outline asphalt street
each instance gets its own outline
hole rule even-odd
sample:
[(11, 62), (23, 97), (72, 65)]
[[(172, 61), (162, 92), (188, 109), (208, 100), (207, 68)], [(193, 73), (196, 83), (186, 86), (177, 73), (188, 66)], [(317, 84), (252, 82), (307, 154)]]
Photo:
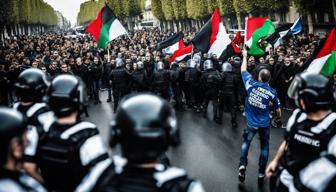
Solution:
[[(259, 187), (257, 183), (258, 165), (259, 154), (260, 154), (258, 135), (256, 135), (249, 152), (249, 163), (247, 169), (247, 175), (246, 180), (242, 185), (238, 180), (238, 169), (240, 150), (243, 130), (246, 125), (244, 116), (239, 113), (238, 118), (238, 128), (232, 128), (231, 126), (229, 113), (225, 113), (223, 119), (223, 125), (219, 125), (211, 121), (212, 115), (209, 107), (208, 118), (203, 118), (202, 115), (189, 111), (178, 113), (178, 119), (181, 135), (182, 142), (180, 146), (169, 151), (168, 155), (173, 165), (179, 167), (186, 169), (191, 177), (196, 178), (201, 181), (204, 187), (207, 192), (255, 192), (259, 191), (268, 192), (268, 181), (266, 180), (263, 186)], [(108, 125), (113, 116), (113, 111), (112, 107), (113, 103), (106, 103), (107, 92), (101, 92), (100, 95), (102, 103), (97, 105), (90, 103), (89, 108), (89, 117), (85, 119), (96, 124), (100, 130), (100, 133), (107, 145), (109, 129)], [(271, 128), (270, 145), (270, 160), (275, 154), (277, 149), (283, 138), (283, 129), (277, 128)], [(288, 111), (284, 113), (284, 123), (291, 113)], [(119, 149), (113, 149), (111, 154), (118, 154)]]

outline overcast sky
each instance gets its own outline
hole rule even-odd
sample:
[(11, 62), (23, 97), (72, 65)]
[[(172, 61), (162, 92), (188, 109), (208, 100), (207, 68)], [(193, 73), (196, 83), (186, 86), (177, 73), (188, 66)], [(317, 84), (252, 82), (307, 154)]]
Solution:
[(43, 0), (46, 2), (51, 5), (54, 9), (61, 12), (63, 16), (65, 16), (71, 23), (73, 27), (76, 23), (76, 18), (80, 8), (80, 4), (83, 2), (87, 1), (89, 0)]

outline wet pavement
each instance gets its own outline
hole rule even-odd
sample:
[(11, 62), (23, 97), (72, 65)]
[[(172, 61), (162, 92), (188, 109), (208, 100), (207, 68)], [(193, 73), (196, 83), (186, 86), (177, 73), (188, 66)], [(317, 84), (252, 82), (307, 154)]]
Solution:
[[(246, 192), (269, 191), (267, 179), (262, 187), (258, 187), (257, 183), (258, 165), (259, 154), (260, 154), (258, 135), (256, 135), (251, 145), (248, 158), (249, 162), (247, 169), (246, 181), (242, 185), (238, 180), (238, 169), (240, 150), (242, 139), (242, 132), (246, 125), (244, 116), (239, 113), (238, 118), (238, 128), (232, 128), (231, 126), (229, 113), (225, 113), (223, 117), (223, 125), (219, 125), (212, 121), (212, 115), (209, 108), (208, 118), (203, 118), (202, 115), (189, 111), (177, 114), (179, 123), (182, 143), (179, 147), (169, 151), (168, 155), (173, 165), (187, 170), (189, 175), (200, 180), (207, 192)], [(98, 125), (105, 143), (108, 138), (108, 125), (113, 115), (112, 103), (106, 103), (106, 92), (101, 92), (101, 104), (95, 105), (91, 103), (89, 109), (89, 113), (90, 117), (86, 119)], [(277, 149), (282, 140), (283, 133), (283, 129), (277, 128), (271, 128), (270, 145), (270, 160), (274, 157)], [(285, 120), (291, 112), (285, 112)], [(118, 153), (119, 149), (114, 149), (111, 153)]]

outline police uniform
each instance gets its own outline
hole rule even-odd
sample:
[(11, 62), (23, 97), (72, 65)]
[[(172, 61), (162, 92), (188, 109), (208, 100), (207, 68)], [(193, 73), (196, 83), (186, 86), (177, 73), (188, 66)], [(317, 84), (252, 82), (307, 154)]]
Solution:
[(228, 63), (224, 63), (223, 66), (227, 65), (227, 64), (231, 66), (231, 69), (226, 71), (223, 70), (222, 74), (221, 72), (222, 78), (222, 83), (219, 89), (219, 114), (218, 123), (222, 124), (222, 118), (225, 106), (228, 109), (231, 115), (231, 123), (233, 127), (237, 127), (236, 118), (236, 112), (234, 108), (235, 99), (234, 94), (234, 79), (232, 71), (232, 66)]
[[(43, 186), (31, 177), (22, 172), (18, 168), (21, 162), (20, 156), (12, 154), (18, 152), (22, 153), (23, 152), (22, 148), (24, 147), (24, 136), (27, 129), (27, 123), (26, 119), (22, 114), (15, 110), (8, 108), (0, 107), (0, 149), (1, 153), (0, 160), (0, 192), (46, 192)], [(13, 144), (18, 145), (22, 147), (20, 148), (16, 147), (14, 150), (12, 146)], [(9, 164), (19, 165), (18, 167), (14, 166), (5, 166)], [(10, 156), (11, 158), (7, 157)]]
[(297, 191), (304, 192), (332, 192), (336, 190), (336, 157), (332, 155), (325, 155), (307, 165), (303, 170), (301, 170), (298, 176), (294, 178), (294, 186), (291, 186), (289, 190), (291, 192), (299, 192)]
[(112, 70), (110, 75), (110, 79), (112, 82), (112, 86), (114, 102), (114, 111), (115, 111), (117, 107), (119, 102), (122, 98), (124, 96), (128, 94), (129, 93), (129, 89), (130, 77), (129, 75), (123, 66), (119, 66)]
[(43, 186), (31, 177), (23, 173), (19, 172), (15, 172), (2, 169), (0, 169), (0, 191), (3, 192), (46, 192), (46, 191)]
[(50, 126), (49, 130), (41, 140), (38, 148), (37, 155), (38, 159), (37, 161), (39, 166), (47, 188), (51, 190), (62, 191), (73, 191), (80, 183), (90, 170), (102, 163), (106, 160), (109, 161), (107, 151), (99, 134), (98, 130), (94, 124), (87, 122), (78, 122), (71, 124), (62, 125), (55, 122)]
[[(175, 113), (169, 103), (165, 100), (156, 96), (148, 94), (137, 95), (129, 96), (122, 102), (118, 108), (115, 116), (111, 123), (110, 136), (110, 146), (113, 147), (120, 143), (123, 158), (117, 157), (113, 157), (113, 163), (102, 173), (95, 186), (89, 190), (104, 192), (115, 191), (134, 192), (132, 191), (143, 192), (185, 192), (189, 191), (196, 192), (202, 192), (204, 191), (200, 183), (188, 177), (185, 170), (178, 168), (167, 166), (159, 163), (160, 157), (168, 150), (169, 146), (176, 146), (180, 143), (178, 130)], [(77, 188), (77, 191), (87, 191), (89, 188)]]
[(154, 71), (152, 78), (152, 84), (151, 89), (152, 87), (152, 92), (161, 97), (165, 99), (168, 99), (169, 96), (168, 93), (169, 86), (170, 76), (169, 70), (161, 69), (159, 70)]
[(145, 70), (146, 69), (136, 69), (132, 74), (132, 83), (131, 88), (132, 86), (132, 91), (141, 92), (147, 91), (148, 89), (148, 85), (147, 74)]
[(280, 175), (280, 180), (281, 184), (279, 192), (284, 186), (288, 188), (293, 185), (293, 175), (297, 174), (297, 172), (307, 165), (311, 161), (320, 155), (322, 152), (327, 150), (329, 143), (333, 137), (336, 133), (336, 113), (332, 113), (328, 114), (325, 118), (319, 121), (315, 121), (308, 119), (306, 113), (302, 112), (300, 109), (296, 109), (293, 114), (289, 119), (287, 125), (285, 136), (285, 140), (287, 141), (288, 145), (283, 161), (284, 163), (284, 169)]
[[(45, 96), (49, 83), (46, 78), (45, 74), (39, 69), (27, 69), (20, 74), (14, 86), (17, 95), (21, 101), (21, 102), (14, 103), (13, 108), (20, 112), (27, 118), (28, 124), (27, 134), (28, 144), (25, 149), (24, 160), (29, 162), (33, 162), (36, 154), (36, 150), (39, 140), (43, 135), (44, 133), (48, 131), (44, 125), (50, 125), (55, 119), (53, 113), (47, 104), (42, 101), (43, 96)], [(27, 105), (23, 105), (23, 102), (28, 102), (32, 104)]]
[[(107, 151), (100, 136), (97, 127), (93, 124), (89, 122), (83, 122), (77, 120), (83, 100), (84, 91), (80, 80), (70, 75), (60, 75), (52, 81), (48, 95), (48, 102), (50, 107), (54, 112), (57, 119), (70, 119), (69, 123), (60, 123), (57, 121), (53, 123), (47, 128), (48, 130), (40, 140), (37, 150), (37, 163), (39, 167), (47, 189), (53, 191), (74, 191), (77, 186), (81, 183), (84, 177), (93, 177), (92, 174), (98, 174), (90, 171), (100, 166), (103, 162), (109, 161)], [(78, 115), (73, 117), (73, 114)]]
[(192, 107), (197, 110), (197, 108), (199, 108), (201, 104), (201, 88), (200, 83), (201, 73), (196, 67), (193, 63), (193, 60), (189, 60), (187, 63), (188, 67), (185, 71), (184, 73), (185, 91), (186, 101), (188, 106), (191, 107)]
[[(115, 156), (112, 163), (110, 165), (102, 174), (102, 179), (98, 180), (97, 185), (91, 191), (104, 192), (120, 191), (129, 192), (134, 192), (132, 191), (141, 192), (202, 192), (204, 191), (201, 183), (196, 180), (189, 178), (186, 171), (184, 169), (173, 167), (167, 167), (161, 164), (157, 164), (154, 168), (143, 168), (127, 164), (125, 159)], [(77, 191), (89, 191), (89, 188), (77, 188)]]
[(54, 114), (46, 103), (35, 103), (31, 105), (27, 106), (23, 105), (22, 104), (18, 102), (13, 105), (13, 108), (24, 114), (28, 121), (28, 128), (27, 133), (28, 143), (26, 147), (25, 146), (24, 159), (25, 161), (34, 163), (35, 162), (36, 150), (40, 139), (47, 131), (48, 133), (48, 126), (52, 123), (53, 123), (55, 119)]
[(211, 100), (213, 103), (213, 113), (214, 117), (213, 117), (217, 122), (218, 116), (218, 107), (219, 105), (218, 100), (218, 96), (219, 86), (222, 80), (222, 78), (220, 74), (217, 70), (212, 67), (208, 68), (206, 62), (211, 62), (210, 60), (206, 60), (204, 66), (205, 66), (205, 70), (202, 75), (201, 80), (202, 78), (202, 83), (204, 86), (204, 91), (203, 110), (204, 110), (203, 114), (205, 118), (206, 116), (208, 104)]

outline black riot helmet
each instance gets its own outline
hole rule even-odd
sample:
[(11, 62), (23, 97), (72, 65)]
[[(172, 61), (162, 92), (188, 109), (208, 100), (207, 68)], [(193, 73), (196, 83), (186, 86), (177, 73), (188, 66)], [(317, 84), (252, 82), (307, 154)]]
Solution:
[(27, 124), (25, 119), (22, 114), (17, 111), (16, 110), (4, 107), (0, 107), (0, 149), (1, 153), (0, 158), (0, 166), (3, 166), (6, 161), (8, 157), (7, 156), (10, 144), (13, 138), (18, 137), (18, 138), (22, 138), (22, 136), (26, 130)]
[[(327, 110), (331, 108), (331, 104), (333, 100), (333, 89), (331, 81), (325, 76), (320, 74), (316, 74), (306, 72), (296, 75), (290, 86), (288, 90), (288, 96), (295, 101), (296, 105), (302, 110), (309, 112), (314, 112), (320, 110)], [(302, 98), (305, 105), (305, 110), (300, 103), (300, 102)]]
[(19, 76), (14, 86), (17, 97), (19, 97), (21, 101), (26, 102), (40, 102), (45, 95), (47, 91), (49, 84), (49, 83), (44, 72), (39, 69), (31, 68), (23, 71)]
[(78, 111), (78, 113), (84, 97), (83, 94), (83, 87), (80, 80), (76, 78), (76, 77), (72, 75), (64, 74), (65, 75), (60, 75), (55, 78), (51, 83), (48, 96), (49, 97), (48, 102), (50, 106), (50, 107), (54, 112), (57, 117), (62, 117), (70, 115), (73, 112)]
[(204, 63), (204, 69), (206, 70), (213, 69), (213, 62), (209, 59), (207, 59)]
[(228, 62), (226, 62), (222, 64), (222, 72), (232, 72), (232, 65)]
[(149, 94), (140, 94), (138, 95), (130, 96), (123, 101), (118, 108), (114, 120), (112, 120), (111, 125), (110, 146), (113, 147), (117, 144), (121, 144), (121, 148), (123, 156), (128, 159), (129, 162), (136, 164), (146, 163), (155, 161), (162, 154), (167, 151), (169, 146), (176, 146), (180, 143), (175, 113), (174, 111), (168, 102), (156, 96)]

